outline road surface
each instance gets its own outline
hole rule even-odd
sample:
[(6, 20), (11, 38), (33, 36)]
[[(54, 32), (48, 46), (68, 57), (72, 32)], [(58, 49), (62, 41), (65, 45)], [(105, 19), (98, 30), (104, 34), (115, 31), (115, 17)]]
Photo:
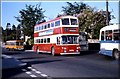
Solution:
[(8, 52), (10, 51), (4, 51), (3, 54), (10, 56), (24, 63), (30, 64), (29, 65), (29, 66), (25, 68), (21, 68), (5, 71), (3, 71), (3, 78), (10, 78), (23, 77), (21, 78), (32, 77), (49, 78), (77, 78), (75, 77), (79, 78), (88, 77), (86, 78), (92, 77), (99, 78), (97, 77), (112, 78), (118, 78), (119, 76), (119, 65), (118, 67), (119, 61), (111, 59), (111, 57), (106, 57), (102, 55), (99, 55), (97, 51), (95, 52), (81, 52), (81, 55), (71, 55), (57, 56), (53, 56), (49, 54), (44, 54), (42, 53), (38, 54), (32, 51), (14, 51)]

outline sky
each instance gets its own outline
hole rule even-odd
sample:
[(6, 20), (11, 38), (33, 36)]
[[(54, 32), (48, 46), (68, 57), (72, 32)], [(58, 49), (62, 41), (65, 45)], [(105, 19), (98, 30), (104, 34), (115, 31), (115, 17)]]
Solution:
[[(38, 2), (28, 1), (30, 2), (26, 1), (21, 1), (17, 2), (13, 1), (15, 2), (11, 1), (12, 2), (8, 1), (10, 2), (6, 1), (2, 1), (1, 4), (2, 4), (1, 7), (1, 25), (5, 30), (7, 23), (10, 23), (12, 27), (13, 24), (17, 26), (19, 23), (16, 19), (15, 16), (19, 16), (19, 11), (26, 8), (25, 6), (26, 4), (29, 5), (35, 5), (39, 3), (40, 3), (40, 1)], [(65, 2), (61, 1), (55, 1), (57, 2), (53, 1), (49, 2), (42, 1), (41, 4), (41, 9), (42, 7), (44, 11), (45, 9), (45, 11), (44, 15), (47, 16), (46, 20), (50, 20), (55, 18), (57, 15), (62, 13), (62, 6), (67, 6), (66, 2), (71, 2), (69, 1), (63, 1)], [(119, 5), (118, 1), (110, 1), (109, 4), (108, 8), (110, 12), (111, 10), (112, 14), (113, 15), (117, 18), (112, 20), (111, 19), (111, 23), (118, 23), (119, 19), (119, 14), (118, 16), (119, 12), (118, 14), (119, 9)], [(88, 5), (92, 7), (97, 7), (95, 8), (99, 11), (100, 10), (106, 10), (106, 2), (104, 1), (82, 1), (82, 2), (87, 4)]]

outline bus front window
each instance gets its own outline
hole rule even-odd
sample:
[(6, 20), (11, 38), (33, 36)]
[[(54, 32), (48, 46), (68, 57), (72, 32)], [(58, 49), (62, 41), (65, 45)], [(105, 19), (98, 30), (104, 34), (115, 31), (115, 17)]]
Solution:
[(70, 19), (71, 23), (71, 25), (77, 25), (77, 19)]
[(69, 36), (65, 35), (67, 36), (62, 36), (62, 44), (77, 44), (77, 37), (79, 36)]
[(63, 18), (62, 21), (62, 25), (69, 25), (69, 18)]

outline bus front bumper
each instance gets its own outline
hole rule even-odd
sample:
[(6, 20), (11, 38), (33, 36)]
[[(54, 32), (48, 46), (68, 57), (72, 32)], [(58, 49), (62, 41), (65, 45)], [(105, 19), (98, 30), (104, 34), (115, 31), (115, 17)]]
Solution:
[(60, 55), (64, 55), (71, 54), (80, 54), (80, 52), (69, 52), (71, 53), (68, 52), (66, 53), (60, 53)]

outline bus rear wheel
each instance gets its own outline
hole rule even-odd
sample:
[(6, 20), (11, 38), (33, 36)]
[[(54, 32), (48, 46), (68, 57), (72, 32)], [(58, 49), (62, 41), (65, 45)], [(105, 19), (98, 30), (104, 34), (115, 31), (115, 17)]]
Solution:
[(113, 58), (117, 60), (119, 59), (119, 51), (118, 50), (114, 50), (113, 53)]
[(51, 49), (51, 53), (54, 57), (55, 55), (55, 50), (53, 46)]
[(38, 55), (40, 51), (39, 52), (39, 47), (37, 47), (36, 52)]

